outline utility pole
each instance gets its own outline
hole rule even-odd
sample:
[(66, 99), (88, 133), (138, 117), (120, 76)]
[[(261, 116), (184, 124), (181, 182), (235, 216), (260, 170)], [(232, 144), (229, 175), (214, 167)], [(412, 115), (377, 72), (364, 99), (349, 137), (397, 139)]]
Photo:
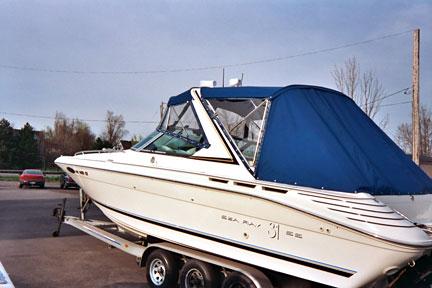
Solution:
[(420, 156), (421, 152), (420, 145), (420, 129), (419, 106), (419, 73), (420, 41), (420, 29), (413, 30), (413, 56), (412, 87), (412, 147), (412, 159), (418, 166), (420, 163)]
[(224, 83), (225, 79), (224, 81), (225, 77), (225, 68), (223, 68), (222, 73), (222, 87), (224, 87)]

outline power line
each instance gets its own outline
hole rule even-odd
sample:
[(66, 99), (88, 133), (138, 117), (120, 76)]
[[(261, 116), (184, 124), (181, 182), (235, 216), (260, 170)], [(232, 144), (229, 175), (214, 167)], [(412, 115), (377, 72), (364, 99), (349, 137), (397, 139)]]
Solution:
[[(0, 114), (16, 116), (19, 116), (32, 118), (47, 119), (54, 120), (57, 118), (56, 117), (41, 115), (26, 114), (20, 113), (16, 113), (0, 111)], [(85, 122), (105, 122), (108, 120), (102, 119), (90, 119), (74, 118), (66, 117), (66, 119), (71, 120), (77, 120)], [(125, 123), (149, 124), (156, 124), (160, 122), (158, 121), (148, 121), (134, 120), (126, 121), (125, 119)]]
[[(57, 118), (56, 117), (41, 115), (37, 115), (20, 113), (16, 113), (0, 111), (0, 114), (15, 116), (34, 118), (45, 119), (55, 120)], [(138, 124), (158, 124), (159, 122), (160, 121), (156, 121), (134, 120), (128, 120), (130, 121), (125, 120), (125, 123)], [(90, 119), (76, 118), (66, 117), (66, 119), (71, 120), (77, 120), (85, 122), (105, 122), (108, 120), (104, 119)], [(392, 103), (381, 105), (379, 106), (382, 107), (392, 106), (410, 103), (413, 102), (410, 100), (408, 101), (407, 101)], [(387, 98), (407, 89), (404, 89), (397, 92), (388, 95), (382, 98), (382, 99)]]
[(363, 45), (382, 40), (403, 35), (412, 32), (413, 29), (405, 31), (386, 35), (361, 41), (353, 42), (333, 47), (309, 51), (291, 55), (244, 62), (227, 64), (211, 65), (207, 66), (183, 68), (154, 70), (130, 71), (92, 71), (78, 70), (60, 69), (36, 67), (12, 65), (0, 63), (0, 68), (4, 69), (13, 70), (50, 73), (85, 74), (132, 74), (130, 75), (139, 74), (151, 74), (172, 73), (198, 71), (212, 70), (235, 67), (245, 66), (268, 63), (283, 61), (295, 58), (307, 56), (339, 50), (361, 45)]
[[(362, 105), (362, 108), (365, 108), (366, 105), (374, 104), (374, 103), (382, 100), (388, 98), (395, 96), (400, 93), (404, 92), (404, 94), (407, 94), (410, 87), (408, 87), (403, 89), (402, 89), (387, 95), (382, 97), (380, 97)], [(379, 106), (383, 106), (385, 105), (381, 105)]]
[[(19, 116), (32, 118), (47, 119), (54, 120), (57, 118), (52, 116), (28, 114), (0, 111), (0, 114), (15, 116)], [(411, 88), (407, 87), (399, 90), (392, 93), (376, 99), (372, 101), (367, 103), (369, 105), (381, 100), (395, 96), (400, 93), (404, 92), (405, 94)], [(108, 120), (104, 119), (92, 119), (76, 118), (67, 117), (65, 118), (69, 120), (73, 120), (73, 119), (85, 122), (105, 122)], [(130, 121), (125, 120), (126, 123), (149, 124), (156, 124), (160, 122), (158, 121), (136, 120), (128, 120)], [(393, 103), (382, 105), (379, 106), (381, 107), (392, 106), (402, 104), (411, 103), (411, 101), (405, 101), (403, 102)], [(363, 107), (367, 104), (365, 104), (361, 106)]]
[(387, 95), (374, 100), (375, 101), (373, 101), (368, 104), (372, 104), (377, 101), (378, 101), (391, 97), (396, 96), (398, 94), (404, 92), (402, 93), (407, 94), (409, 89), (411, 88), (409, 87), (402, 89)]
[(409, 101), (405, 101), (401, 102), (391, 103), (383, 105), (380, 106), (382, 107), (393, 106), (398, 105), (411, 103), (412, 102), (410, 99)]

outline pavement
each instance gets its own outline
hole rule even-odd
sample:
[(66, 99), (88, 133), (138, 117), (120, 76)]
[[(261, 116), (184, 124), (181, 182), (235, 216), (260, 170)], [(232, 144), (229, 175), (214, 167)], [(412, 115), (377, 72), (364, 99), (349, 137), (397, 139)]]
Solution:
[[(67, 214), (78, 216), (79, 197), (78, 190), (64, 190), (58, 189), (58, 183), (47, 183), (46, 189), (33, 188), (19, 189), (17, 182), (0, 181), (0, 260), (16, 288), (25, 287), (83, 287), (148, 288), (145, 277), (145, 271), (137, 266), (134, 257), (116, 249), (109, 248), (106, 244), (67, 225), (62, 226), (60, 237), (54, 238), (50, 235), (56, 228), (56, 220), (52, 215), (52, 211), (64, 198), (68, 198), (66, 208)], [(89, 211), (89, 218), (104, 218), (94, 205)]]

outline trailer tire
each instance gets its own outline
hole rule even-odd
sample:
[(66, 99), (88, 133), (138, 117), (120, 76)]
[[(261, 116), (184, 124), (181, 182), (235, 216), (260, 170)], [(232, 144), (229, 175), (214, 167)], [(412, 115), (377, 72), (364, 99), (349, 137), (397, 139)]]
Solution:
[(194, 259), (190, 259), (184, 265), (180, 272), (180, 288), (216, 288), (220, 287), (220, 279), (218, 271), (215, 266), (205, 262)]
[(172, 253), (165, 250), (160, 249), (156, 249), (150, 253), (146, 261), (146, 276), (149, 286), (153, 288), (169, 288), (176, 287), (177, 285), (179, 270), (179, 262), (176, 256)]
[(243, 274), (238, 272), (233, 272), (223, 281), (222, 286), (222, 288), (256, 288), (256, 286), (252, 281), (252, 280)]

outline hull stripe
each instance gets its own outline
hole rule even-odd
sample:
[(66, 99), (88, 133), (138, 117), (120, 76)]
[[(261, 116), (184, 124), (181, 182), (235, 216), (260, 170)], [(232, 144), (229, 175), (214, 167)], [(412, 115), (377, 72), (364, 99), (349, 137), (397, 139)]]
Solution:
[[(335, 221), (330, 219), (323, 219), (328, 222), (360, 233), (367, 236), (387, 242), (412, 248), (425, 248), (430, 249), (432, 246), (432, 241), (428, 241), (424, 244), (419, 244), (403, 243), (396, 241), (392, 239), (388, 239), (379, 235), (372, 234), (368, 231), (364, 231), (361, 229), (346, 224), (339, 221)], [(123, 171), (117, 171), (104, 168), (88, 166), (89, 165), (75, 164), (71, 164), (79, 167), (91, 169), (102, 171), (106, 171), (129, 175), (144, 177), (149, 179), (153, 179), (170, 182), (184, 184), (197, 187), (202, 187), (208, 189), (218, 189), (218, 188), (206, 185), (189, 183), (184, 181), (166, 179), (161, 177), (149, 176), (143, 175), (141, 174)], [(289, 205), (266, 197), (228, 189), (224, 189), (224, 191), (229, 192), (236, 193), (264, 200), (280, 205), (282, 205), (308, 215), (322, 219), (320, 216), (313, 213), (313, 212), (301, 210), (301, 209)], [(364, 209), (354, 207), (353, 209), (369, 211)], [(416, 226), (412, 227), (403, 227), (409, 229), (416, 228)], [(70, 165), (68, 164), (59, 162), (58, 164)], [(115, 163), (119, 164), (126, 165), (124, 163)]]
[(355, 271), (346, 269), (342, 270), (326, 266), (296, 258), (284, 256), (274, 253), (256, 248), (250, 247), (229, 241), (220, 239), (209, 235), (204, 235), (201, 233), (190, 231), (177, 227), (172, 226), (168, 224), (162, 223), (149, 219), (130, 214), (125, 212), (106, 205), (98, 201), (92, 200), (96, 203), (104, 207), (105, 208), (126, 216), (142, 221), (180, 232), (207, 239), (207, 240), (216, 241), (227, 245), (257, 253), (282, 260), (309, 267), (345, 277), (350, 277), (356, 273)]

